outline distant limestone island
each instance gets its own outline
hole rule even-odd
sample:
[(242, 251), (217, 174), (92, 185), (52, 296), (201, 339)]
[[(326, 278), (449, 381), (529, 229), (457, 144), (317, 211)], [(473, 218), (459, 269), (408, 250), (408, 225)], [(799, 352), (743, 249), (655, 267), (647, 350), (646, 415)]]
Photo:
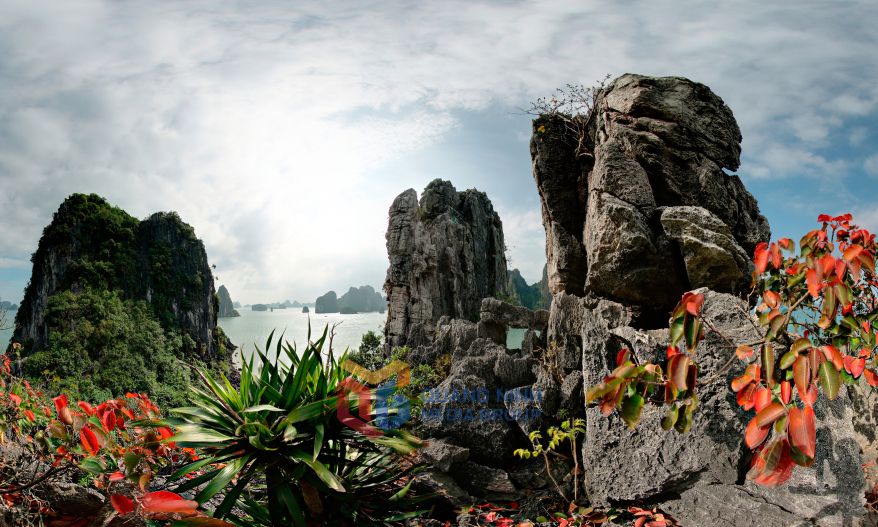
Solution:
[(5, 310), (14, 311), (18, 310), (18, 304), (13, 304), (8, 301), (0, 301), (0, 310), (5, 309)]
[(233, 307), (240, 307), (240, 304), (236, 302), (232, 302), (230, 295), (227, 289), (224, 285), (221, 285), (217, 292), (217, 297), (219, 302), (218, 309), (218, 317), (237, 317), (241, 314)]
[(278, 309), (301, 308), (303, 313), (309, 313), (308, 307), (315, 307), (315, 302), (305, 303), (300, 303), (297, 301), (290, 302), (290, 300), (285, 300), (287, 301), (267, 304), (253, 304), (252, 306), (248, 304), (243, 307), (250, 307), (254, 311), (265, 311)]
[(384, 295), (378, 292), (371, 286), (366, 285), (358, 288), (350, 287), (347, 293), (338, 298), (334, 291), (330, 291), (324, 295), (316, 299), (315, 304), (315, 313), (329, 313), (352, 314), (367, 312), (375, 312), (384, 313), (387, 308), (388, 303)]

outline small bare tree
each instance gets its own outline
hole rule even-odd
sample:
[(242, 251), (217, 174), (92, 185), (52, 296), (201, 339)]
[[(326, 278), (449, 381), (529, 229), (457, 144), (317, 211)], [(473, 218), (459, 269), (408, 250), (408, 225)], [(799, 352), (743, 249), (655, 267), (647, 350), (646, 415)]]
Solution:
[(608, 73), (605, 78), (598, 81), (596, 86), (573, 85), (567, 84), (565, 88), (557, 88), (554, 96), (540, 98), (527, 109), (520, 109), (524, 114), (539, 116), (545, 115), (559, 118), (563, 121), (569, 134), (575, 138), (576, 143), (575, 147), (577, 157), (584, 155), (593, 155), (588, 146), (589, 139), (588, 128), (594, 114), (594, 107), (599, 92), (603, 89), (610, 78)]

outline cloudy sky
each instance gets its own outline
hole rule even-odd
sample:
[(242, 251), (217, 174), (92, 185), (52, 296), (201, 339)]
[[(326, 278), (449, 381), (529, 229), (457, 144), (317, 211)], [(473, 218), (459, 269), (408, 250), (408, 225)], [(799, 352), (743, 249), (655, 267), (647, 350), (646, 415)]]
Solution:
[(58, 1), (2, 0), (0, 12), (0, 297), (17, 303), (30, 274), (30, 256), (58, 204), (72, 192), (98, 193), (136, 217), (175, 209), (204, 241), (218, 279), (242, 303), (313, 299), (327, 291), (368, 284), (380, 289), (387, 267), (384, 235), (389, 204), (405, 188), (421, 191), (432, 178), (450, 179), (459, 190), (473, 187), (487, 192), (500, 214), (513, 261), (529, 282), (538, 280), (545, 260), (540, 208), (527, 151), (531, 119), (516, 110), (566, 84), (592, 84), (609, 73), (684, 76), (707, 85), (731, 107), (744, 134), (740, 175), (771, 223), (774, 237), (798, 238), (816, 225), (817, 213), (851, 213), (864, 225), (878, 231), (878, 42), (878, 4), (872, 2), (494, 1), (266, 2)]

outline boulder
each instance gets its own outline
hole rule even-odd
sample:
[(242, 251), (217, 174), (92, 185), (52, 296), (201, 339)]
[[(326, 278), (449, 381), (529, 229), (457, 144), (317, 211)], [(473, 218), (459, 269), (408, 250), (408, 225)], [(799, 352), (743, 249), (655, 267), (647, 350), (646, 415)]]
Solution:
[(666, 207), (661, 213), (661, 222), (667, 237), (676, 242), (684, 261), (689, 282), (692, 288), (707, 287), (718, 292), (733, 292), (744, 291), (749, 286), (755, 266), (744, 250), (733, 237), (727, 225), (709, 211), (701, 207), (686, 206), (682, 207)]
[(525, 494), (516, 487), (505, 470), (484, 466), (468, 461), (454, 464), (451, 469), (451, 474), (462, 487), (470, 493), (484, 499), (498, 501), (510, 501), (522, 498)]
[(547, 345), (556, 354), (558, 366), (565, 369), (580, 369), (582, 362), (582, 339), (581, 334), (584, 306), (581, 298), (564, 292), (555, 295), (548, 323), (547, 336)]
[(427, 440), (428, 446), (419, 451), (425, 460), (442, 471), (447, 473), (452, 463), (464, 461), (468, 459), (469, 455), (469, 449), (457, 446), (445, 440)]
[(413, 487), (418, 491), (424, 494), (433, 493), (437, 494), (437, 501), (446, 508), (470, 507), (476, 502), (476, 499), (470, 495), (457, 484), (452, 477), (435, 468), (429, 468), (418, 473), (414, 480)]

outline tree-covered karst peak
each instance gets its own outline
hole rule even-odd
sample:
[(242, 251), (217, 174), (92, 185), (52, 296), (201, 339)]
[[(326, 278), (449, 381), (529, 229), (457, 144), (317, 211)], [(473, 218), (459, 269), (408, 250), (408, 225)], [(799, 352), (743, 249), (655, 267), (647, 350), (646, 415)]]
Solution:
[(17, 326), (6, 353), (12, 352), (12, 343), (22, 344), (23, 371), (34, 380), (47, 379), (85, 395), (123, 395), (127, 391), (160, 394), (158, 400), (170, 404), (182, 402), (189, 374), (178, 367), (178, 360), (199, 361), (217, 365), (225, 362), (234, 347), (216, 324), (219, 301), (203, 243), (196, 237), (194, 229), (173, 212), (158, 212), (141, 221), (94, 194), (73, 194), (62, 203), (41, 237), (32, 259), (33, 271), (15, 320)]

